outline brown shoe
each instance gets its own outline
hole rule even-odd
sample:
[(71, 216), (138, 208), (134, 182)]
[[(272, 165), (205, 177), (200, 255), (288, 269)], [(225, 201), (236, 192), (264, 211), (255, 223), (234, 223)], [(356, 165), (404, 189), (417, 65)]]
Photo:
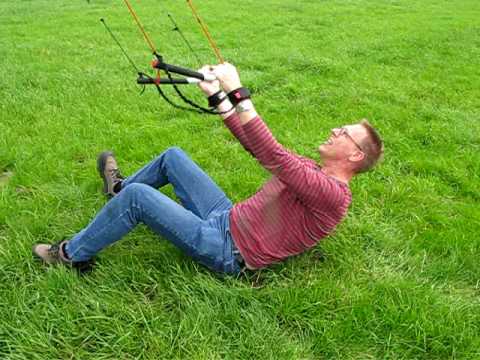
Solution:
[(54, 244), (38, 244), (34, 245), (32, 249), (33, 255), (37, 258), (41, 260), (45, 263), (50, 265), (57, 264), (62, 264), (79, 271), (81, 273), (88, 272), (92, 270), (93, 260), (89, 261), (81, 262), (74, 262), (67, 257), (64, 251), (64, 246), (67, 242), (67, 240), (63, 240)]
[(117, 163), (115, 158), (113, 152), (109, 151), (105, 151), (98, 155), (97, 162), (97, 169), (104, 182), (103, 191), (108, 197), (113, 197), (119, 192), (119, 188), (124, 178), (119, 171)]

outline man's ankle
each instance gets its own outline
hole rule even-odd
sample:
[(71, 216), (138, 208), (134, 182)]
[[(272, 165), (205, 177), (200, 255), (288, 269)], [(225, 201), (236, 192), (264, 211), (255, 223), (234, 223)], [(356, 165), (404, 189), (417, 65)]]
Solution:
[(61, 249), (61, 254), (62, 254), (64, 258), (70, 261), (71, 261), (71, 257), (69, 256), (67, 251), (66, 246), (68, 243), (68, 241), (66, 241), (62, 243), (61, 247), (60, 251)]
[(122, 181), (120, 181), (116, 183), (113, 188), (114, 193), (117, 194), (122, 190)]

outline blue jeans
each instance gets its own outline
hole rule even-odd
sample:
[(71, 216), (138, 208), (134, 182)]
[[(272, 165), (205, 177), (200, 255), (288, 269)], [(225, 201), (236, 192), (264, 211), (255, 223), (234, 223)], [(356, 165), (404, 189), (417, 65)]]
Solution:
[[(229, 214), (233, 204), (223, 192), (201, 168), (196, 164), (179, 148), (171, 147), (134, 174), (123, 181), (121, 191), (105, 205), (88, 226), (74, 236), (66, 245), (66, 252), (73, 261), (87, 261), (105, 247), (119, 240), (128, 233), (139, 223), (144, 223), (157, 234), (169, 240), (186, 254), (213, 271), (237, 275), (241, 269), (235, 256), (236, 250), (229, 229)], [(156, 189), (169, 183), (173, 185), (174, 190), (182, 206)]]

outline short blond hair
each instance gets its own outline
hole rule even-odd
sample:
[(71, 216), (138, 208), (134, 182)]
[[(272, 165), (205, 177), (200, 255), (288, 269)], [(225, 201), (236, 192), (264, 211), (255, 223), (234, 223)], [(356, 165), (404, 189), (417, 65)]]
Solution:
[(368, 171), (374, 168), (377, 164), (383, 160), (384, 152), (384, 145), (382, 140), (379, 134), (375, 128), (371, 125), (367, 119), (363, 119), (358, 123), (366, 129), (367, 133), (367, 137), (362, 141), (361, 146), (362, 150), (365, 154), (365, 158), (360, 162), (360, 164), (356, 170), (356, 173), (363, 173)]

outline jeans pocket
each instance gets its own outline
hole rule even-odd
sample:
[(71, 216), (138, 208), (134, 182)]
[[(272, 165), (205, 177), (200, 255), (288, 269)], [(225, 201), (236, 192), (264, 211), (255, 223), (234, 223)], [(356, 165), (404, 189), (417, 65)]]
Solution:
[(238, 274), (241, 270), (236, 257), (235, 251), (238, 251), (235, 246), (232, 236), (229, 230), (225, 231), (224, 246), (224, 251), (223, 262), (222, 266), (225, 273), (232, 274)]
[(192, 255), (197, 261), (211, 269), (217, 271), (222, 271), (222, 267), (224, 252), (224, 242), (222, 241), (222, 237), (218, 229), (210, 227), (204, 227), (201, 231), (199, 237), (192, 250), (193, 254)]

